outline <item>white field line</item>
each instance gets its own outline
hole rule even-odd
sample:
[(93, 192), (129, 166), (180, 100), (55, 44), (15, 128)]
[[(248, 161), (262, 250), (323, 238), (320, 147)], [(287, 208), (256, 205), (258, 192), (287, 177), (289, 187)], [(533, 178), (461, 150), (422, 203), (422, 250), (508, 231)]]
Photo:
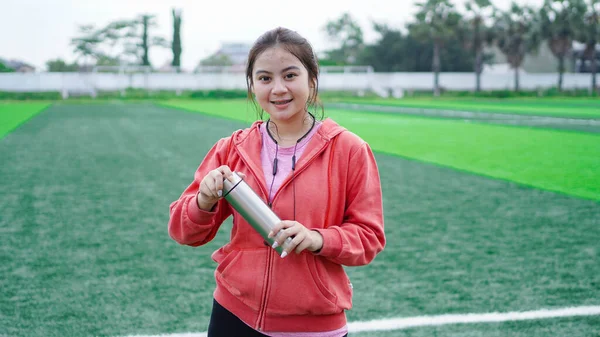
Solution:
[(585, 306), (583, 307), (576, 307), (556, 309), (519, 312), (494, 313), (478, 314), (451, 314), (435, 316), (423, 316), (404, 318), (397, 318), (376, 320), (365, 322), (359, 322), (349, 323), (349, 329), (351, 332), (372, 331), (397, 330), (425, 326), (435, 326), (453, 324), (484, 323), (488, 323), (556, 318), (565, 317), (587, 316), (600, 315), (600, 306)]
[[(402, 318), (396, 318), (384, 319), (360, 322), (353, 322), (348, 324), (350, 334), (351, 333), (374, 331), (384, 331), (399, 330), (417, 327), (430, 326), (437, 326), (455, 324), (492, 323), (512, 321), (520, 321), (567, 317), (588, 316), (600, 315), (600, 306), (583, 306), (576, 307), (519, 312), (493, 313), (477, 314), (450, 314), (434, 316), (421, 316)], [(127, 337), (207, 337), (207, 332), (200, 333), (187, 333), (152, 335), (132, 335)]]

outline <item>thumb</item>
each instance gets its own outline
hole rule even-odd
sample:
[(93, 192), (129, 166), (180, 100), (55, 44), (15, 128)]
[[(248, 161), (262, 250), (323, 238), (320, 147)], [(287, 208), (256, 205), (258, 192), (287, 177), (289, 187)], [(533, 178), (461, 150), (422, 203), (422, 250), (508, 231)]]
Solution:
[(241, 177), (239, 178), (245, 179), (246, 177), (246, 175), (240, 172), (235, 172)]

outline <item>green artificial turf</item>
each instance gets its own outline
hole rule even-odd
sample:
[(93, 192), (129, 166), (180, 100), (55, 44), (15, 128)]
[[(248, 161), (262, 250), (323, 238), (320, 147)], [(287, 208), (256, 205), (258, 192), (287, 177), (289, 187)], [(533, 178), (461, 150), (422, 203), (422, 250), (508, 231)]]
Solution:
[[(0, 140), (0, 230), (3, 240), (0, 249), (0, 336), (117, 336), (201, 332), (207, 329), (214, 287), (212, 252), (228, 241), (231, 222), (227, 221), (210, 244), (195, 248), (178, 245), (167, 234), (169, 204), (187, 187), (206, 152), (220, 138), (249, 124), (145, 104), (70, 105), (55, 105)], [(600, 304), (600, 273), (598, 269), (600, 233), (600, 209), (597, 202), (559, 194), (378, 152), (376, 156), (382, 180), (387, 244), (385, 250), (368, 266), (346, 268), (354, 286), (354, 309), (347, 313), (350, 322), (412, 316), (519, 311)], [(371, 332), (355, 336), (559, 336), (588, 337), (597, 333), (598, 316), (491, 324), (473, 324), (416, 328), (391, 332)], [(312, 186), (296, 186), (298, 193)]]
[(49, 106), (49, 103), (12, 103), (0, 102), (0, 138), (1, 138)]

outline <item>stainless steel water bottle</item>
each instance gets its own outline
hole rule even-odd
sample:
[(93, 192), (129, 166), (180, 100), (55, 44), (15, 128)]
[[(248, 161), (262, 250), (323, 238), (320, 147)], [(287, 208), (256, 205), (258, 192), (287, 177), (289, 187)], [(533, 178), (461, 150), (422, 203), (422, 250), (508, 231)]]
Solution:
[[(223, 189), (223, 193), (224, 197), (230, 204), (271, 246), (275, 242), (275, 238), (268, 238), (269, 233), (281, 220), (261, 198), (256, 193), (237, 173), (233, 172), (233, 181), (224, 178)], [(282, 246), (278, 246), (275, 250), (281, 255), (284, 249), (288, 248), (293, 238), (287, 238)], [(281, 235), (280, 231), (277, 236)]]

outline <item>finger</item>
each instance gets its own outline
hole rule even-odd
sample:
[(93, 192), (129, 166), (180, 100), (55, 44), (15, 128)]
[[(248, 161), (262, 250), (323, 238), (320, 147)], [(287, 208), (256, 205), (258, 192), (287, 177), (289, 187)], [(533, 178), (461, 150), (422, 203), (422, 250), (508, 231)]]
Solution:
[(217, 171), (215, 171), (215, 172), (212, 177), (213, 177), (213, 192), (216, 198), (220, 198), (222, 196), (223, 184), (223, 176), (221, 172)]
[(268, 238), (272, 238), (275, 237), (280, 230), (283, 229), (283, 223), (279, 222), (281, 223), (276, 224), (271, 230), (268, 235)]
[(228, 180), (233, 182), (234, 176), (233, 177), (233, 173), (231, 170), (227, 165), (222, 165), (224, 166), (220, 166), (217, 170), (221, 172), (223, 177)]
[[(298, 226), (294, 226), (294, 227), (287, 228), (281, 231), (279, 235), (276, 235), (276, 241), (277, 245), (275, 247), (284, 245), (285, 242), (291, 237), (292, 241), (299, 235), (302, 233), (302, 227)], [(289, 244), (291, 245), (286, 245), (286, 250), (287, 248), (288, 252), (292, 251), (295, 246), (303, 239), (299, 238), (296, 242), (292, 243)]]
[(218, 199), (222, 196), (223, 184), (223, 178), (221, 173), (217, 171), (216, 171), (211, 175), (212, 179), (209, 179), (209, 185), (211, 189), (211, 193), (212, 197)]
[(277, 235), (281, 229), (292, 227), (294, 224), (294, 222), (292, 221), (282, 221), (275, 225), (269, 233), (268, 236), (270, 238), (277, 236)]
[(201, 192), (205, 197), (210, 199), (214, 199), (213, 190), (211, 186), (213, 181), (210, 176), (208, 178), (203, 180), (201, 183)]
[(303, 251), (309, 248), (311, 244), (311, 241), (308, 237), (306, 238), (296, 246), (295, 252), (296, 254), (300, 254)]
[(236, 173), (240, 176), (241, 179), (245, 179), (246, 177), (247, 176), (243, 173), (239, 172)]
[(293, 238), (292, 239), (289, 244), (286, 248), (289, 252), (293, 251), (296, 247), (306, 239), (306, 236), (304, 232), (300, 232), (296, 234), (289, 237)]

